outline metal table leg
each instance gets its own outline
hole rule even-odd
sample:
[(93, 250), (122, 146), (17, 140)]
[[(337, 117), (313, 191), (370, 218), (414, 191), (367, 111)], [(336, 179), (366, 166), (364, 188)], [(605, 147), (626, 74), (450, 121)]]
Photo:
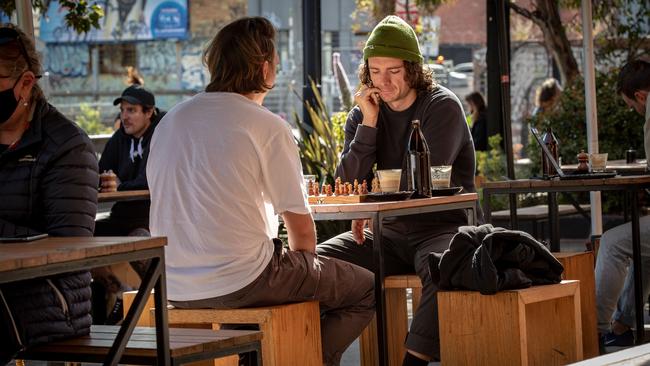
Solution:
[(629, 191), (631, 211), (632, 231), (633, 260), (634, 278), (635, 302), (636, 332), (636, 344), (642, 344), (644, 339), (643, 291), (642, 280), (642, 266), (640, 240), (639, 209), (637, 199), (637, 189)]
[(386, 314), (385, 303), (384, 272), (383, 249), (381, 241), (382, 233), (382, 227), (383, 215), (376, 213), (372, 217), (373, 223), (373, 257), (375, 272), (375, 293), (376, 311), (377, 329), (378, 351), (378, 360), (380, 366), (388, 366), (386, 335)]
[(511, 229), (513, 230), (517, 230), (518, 228), (517, 207), (517, 195), (515, 194), (509, 194), (510, 219)]
[(549, 227), (550, 233), (549, 233), (551, 252), (559, 252), (560, 250), (559, 220), (557, 198), (557, 193), (553, 192), (549, 192), (547, 202), (548, 206), (549, 218)]
[[(129, 339), (144, 308), (148, 297), (156, 282), (162, 283), (161, 278), (164, 280), (164, 253), (161, 247), (161, 257), (156, 257), (151, 259), (149, 267), (143, 278), (137, 294), (134, 299), (133, 303), (126, 316), (105, 361), (104, 365), (116, 366), (121, 359)], [(167, 366), (171, 364), (169, 350), (169, 337), (166, 323), (157, 323), (157, 337), (159, 353), (166, 351), (166, 355), (159, 360), (159, 364)], [(166, 303), (159, 307), (159, 300), (162, 304), (163, 293), (166, 300), (166, 290), (163, 283), (160, 289), (161, 293), (156, 293), (156, 309), (161, 308), (161, 315), (163, 312), (166, 319)], [(158, 335), (159, 329), (161, 333)]]

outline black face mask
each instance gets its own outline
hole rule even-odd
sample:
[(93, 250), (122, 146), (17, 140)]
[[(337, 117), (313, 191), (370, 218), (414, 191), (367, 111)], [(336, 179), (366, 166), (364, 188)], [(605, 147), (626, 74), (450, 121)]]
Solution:
[(14, 89), (16, 85), (17, 85), (21, 78), (19, 77), (11, 88), (1, 91), (0, 92), (0, 110), (0, 124), (4, 123), (9, 119), (16, 109), (18, 105), (18, 101), (14, 95)]

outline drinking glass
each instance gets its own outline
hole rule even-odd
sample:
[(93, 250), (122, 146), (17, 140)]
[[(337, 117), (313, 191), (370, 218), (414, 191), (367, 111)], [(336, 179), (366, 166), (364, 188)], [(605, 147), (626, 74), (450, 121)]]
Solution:
[(385, 170), (377, 170), (377, 176), (379, 181), (380, 187), (382, 192), (395, 192), (399, 191), (400, 182), (401, 176), (401, 169), (387, 169)]
[(450, 188), (450, 180), (451, 176), (452, 166), (446, 165), (439, 166), (431, 166), (431, 183), (433, 189), (440, 188)]
[(607, 163), (608, 155), (608, 153), (592, 153), (589, 157), (590, 166), (592, 172), (601, 172), (605, 171)]

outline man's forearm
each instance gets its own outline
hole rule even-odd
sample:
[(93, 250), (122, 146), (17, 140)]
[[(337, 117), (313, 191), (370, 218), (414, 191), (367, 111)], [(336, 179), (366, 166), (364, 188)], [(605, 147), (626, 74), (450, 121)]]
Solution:
[(298, 214), (286, 211), (282, 214), (283, 220), (287, 229), (290, 250), (305, 251), (315, 253), (316, 241), (316, 235), (315, 226), (311, 214)]

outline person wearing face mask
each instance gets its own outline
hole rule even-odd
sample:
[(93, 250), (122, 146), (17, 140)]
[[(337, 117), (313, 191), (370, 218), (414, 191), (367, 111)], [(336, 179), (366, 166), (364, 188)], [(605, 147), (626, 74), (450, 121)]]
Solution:
[[(53, 236), (92, 236), (97, 205), (97, 192), (98, 168), (93, 145), (85, 132), (48, 103), (37, 82), (41, 74), (41, 62), (32, 40), (24, 32), (10, 24), (0, 24), (0, 203), (0, 236), (12, 238), (42, 234)], [(90, 273), (83, 271), (0, 285), (0, 365), (7, 363), (17, 351), (34, 345), (68, 337), (83, 335), (89, 332), (91, 322), (90, 307)]]

